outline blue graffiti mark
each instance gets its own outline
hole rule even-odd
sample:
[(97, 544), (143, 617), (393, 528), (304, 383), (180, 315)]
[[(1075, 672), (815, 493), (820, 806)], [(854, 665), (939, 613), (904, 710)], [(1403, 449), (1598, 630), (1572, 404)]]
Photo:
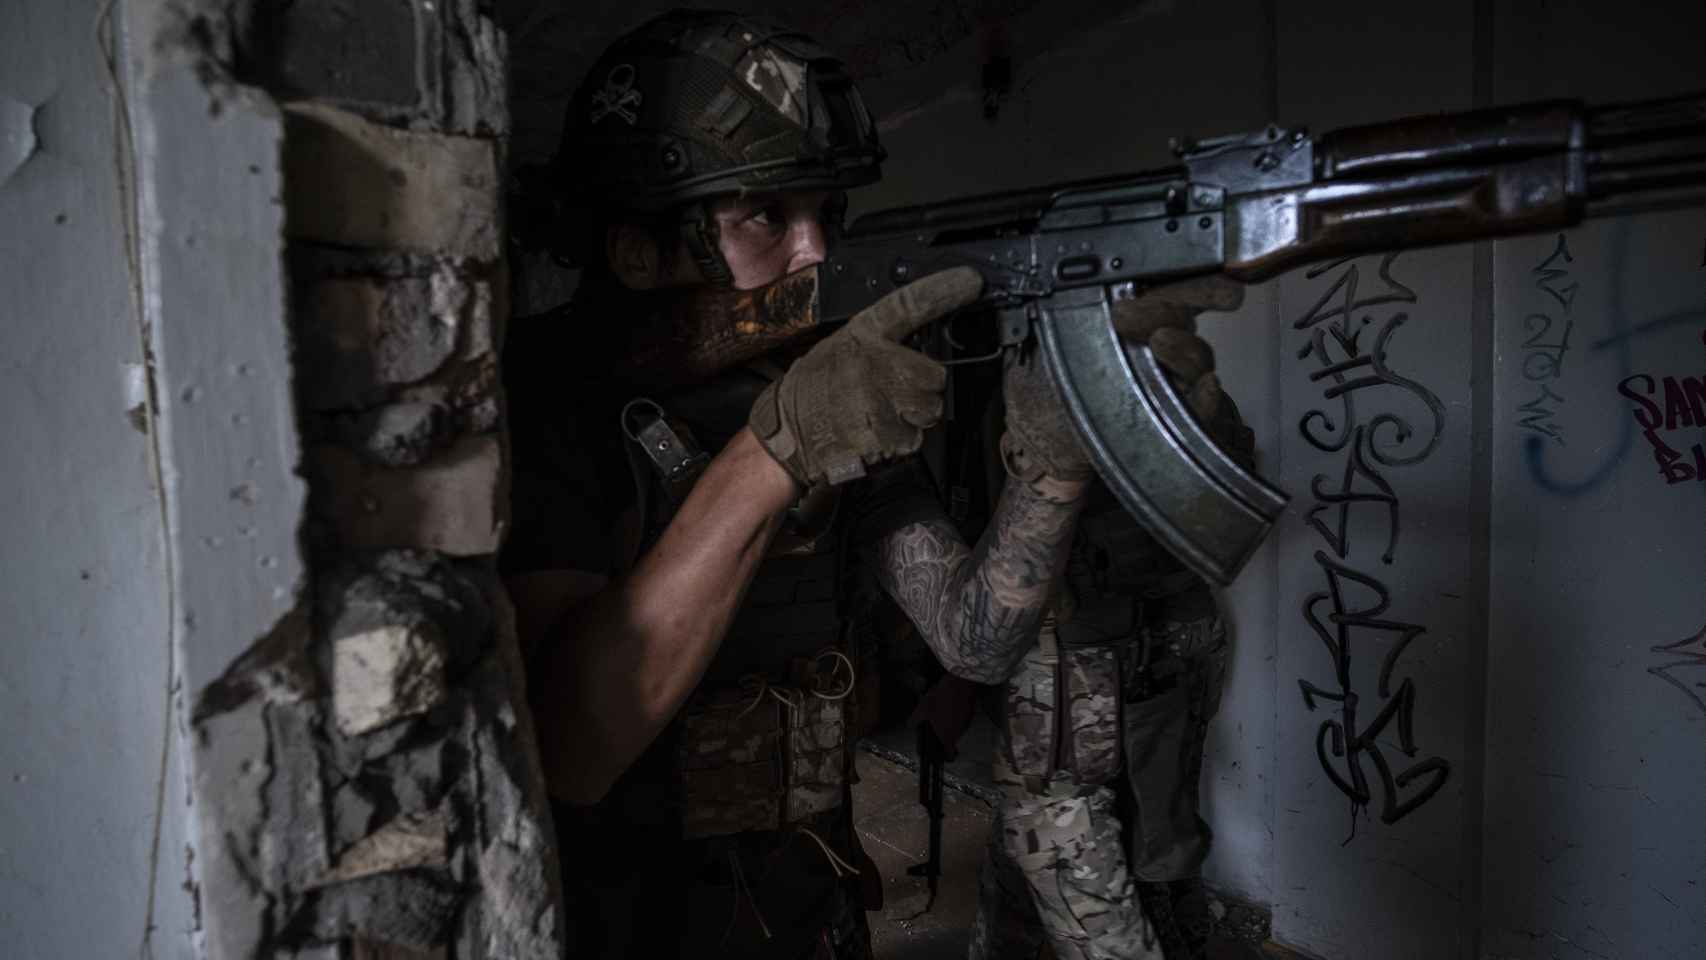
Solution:
[[(1530, 435), (1524, 440), (1524, 459), (1533, 482), (1545, 491), (1564, 498), (1578, 497), (1594, 489), (1610, 477), (1628, 454), (1634, 437), (1631, 418), (1623, 417), (1618, 419), (1619, 435), (1609, 454), (1580, 479), (1568, 480), (1556, 477), (1546, 461), (1551, 448), (1538, 436)], [(1629, 227), (1626, 220), (1617, 220), (1611, 240), (1608, 275), (1612, 278), (1607, 314), (1614, 334), (1601, 341), (1606, 349), (1615, 349), (1620, 372), (1612, 382), (1620, 382), (1630, 374), (1629, 338), (1625, 330), (1625, 290)]]
[(1667, 314), (1645, 322), (1625, 332), (1605, 337), (1590, 344), (1590, 350), (1601, 350), (1627, 340), (1635, 339), (1668, 327), (1688, 323), (1706, 323), (1706, 305)]

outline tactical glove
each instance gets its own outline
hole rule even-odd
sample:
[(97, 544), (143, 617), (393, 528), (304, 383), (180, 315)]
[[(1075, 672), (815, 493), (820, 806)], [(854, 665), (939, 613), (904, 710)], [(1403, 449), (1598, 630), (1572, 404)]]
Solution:
[(1092, 465), (1078, 438), (1065, 406), (1047, 372), (1041, 352), (1031, 345), (1017, 350), (1007, 351), (1003, 384), (1006, 430), (1001, 439), (1002, 459), (1010, 474), (1024, 482), (1031, 482), (1046, 474), (1060, 480), (1084, 480), (1093, 475)]
[[(1113, 325), (1129, 349), (1146, 342), (1209, 435), (1243, 463), (1249, 457), (1238, 450), (1253, 443), (1215, 375), (1213, 349), (1195, 333), (1195, 316), (1206, 310), (1234, 310), (1242, 303), (1244, 286), (1226, 277), (1210, 276), (1163, 285), (1136, 296), (1115, 300), (1111, 309)], [(1033, 352), (1026, 356), (1009, 355), (1004, 385), (1008, 429), (1002, 440), (1003, 457), (1012, 475), (1029, 482), (1044, 474), (1063, 480), (1087, 479), (1093, 471), (1066, 410), (1044, 368), (1041, 356)]]
[(909, 333), (974, 301), (983, 288), (981, 276), (972, 268), (962, 267), (927, 276), (886, 296), (851, 319), (846, 326), (813, 347), (760, 395), (749, 414), (749, 425), (756, 437), (803, 489), (821, 482), (839, 484), (864, 476), (865, 467), (913, 453), (920, 447), (924, 430), (934, 425), (942, 415), (946, 370), (941, 364), (898, 343)]
[(1173, 386), (1185, 400), (1201, 426), (1217, 444), (1245, 468), (1253, 468), (1254, 434), (1242, 421), (1233, 400), (1223, 391), (1216, 372), (1212, 348), (1196, 334), (1196, 316), (1205, 311), (1231, 311), (1243, 305), (1244, 285), (1222, 275), (1209, 275), (1161, 286), (1136, 297), (1115, 300), (1111, 310), (1114, 326), (1131, 353), (1134, 344), (1147, 343)]

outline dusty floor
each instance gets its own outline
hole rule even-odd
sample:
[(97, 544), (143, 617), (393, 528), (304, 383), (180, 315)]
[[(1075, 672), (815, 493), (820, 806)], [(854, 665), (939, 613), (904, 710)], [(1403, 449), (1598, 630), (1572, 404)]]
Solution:
[(977, 872), (991, 821), (991, 810), (985, 803), (954, 790), (944, 790), (943, 857), (939, 893), (929, 913), (921, 913), (927, 892), (924, 880), (906, 875), (907, 866), (925, 861), (928, 847), (928, 818), (918, 801), (916, 773), (862, 750), (856, 760), (860, 781), (854, 788), (854, 809), (861, 812), (856, 824), (867, 852), (875, 860), (884, 879), (884, 909), (870, 916), (876, 956), (881, 960), (925, 960), (929, 958), (964, 958), (975, 907)]
[[(856, 824), (867, 853), (875, 860), (885, 881), (884, 909), (870, 918), (877, 960), (958, 960), (965, 957), (975, 909), (977, 875), (992, 818), (988, 803), (952, 787), (944, 792), (943, 860), (938, 897), (929, 912), (921, 912), (927, 896), (924, 880), (906, 875), (908, 866), (925, 861), (928, 845), (928, 820), (918, 800), (916, 774), (898, 763), (861, 749), (856, 758), (859, 781), (854, 790), (854, 808), (859, 814)], [(1210, 960), (1257, 960), (1269, 955), (1245, 945), (1226, 941), (1211, 947)], [(959, 761), (948, 768), (976, 791), (974, 745), (969, 742)], [(904, 747), (904, 742), (879, 746)]]

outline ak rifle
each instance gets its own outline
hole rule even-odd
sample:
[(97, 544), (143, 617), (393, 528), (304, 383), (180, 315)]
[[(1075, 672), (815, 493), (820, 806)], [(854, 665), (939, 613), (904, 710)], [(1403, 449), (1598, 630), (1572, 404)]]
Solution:
[(1142, 525), (1203, 576), (1229, 584), (1267, 534), (1287, 501), (1286, 494), (1234, 463), (1198, 426), (1146, 347), (1125, 351), (1110, 322), (1109, 304), (1159, 282), (1218, 271), (1250, 283), (1323, 259), (1557, 230), (1588, 218), (1706, 203), (1706, 94), (1606, 107), (1559, 101), (1411, 118), (1312, 135), (1275, 126), (1245, 134), (1174, 144), (1178, 164), (1158, 171), (1059, 184), (873, 213), (857, 220), (834, 245), (826, 262), (753, 292), (704, 291), (677, 301), (635, 329), (631, 358), (645, 379), (662, 384), (696, 380), (816, 335), (920, 276), (962, 264), (979, 269), (1002, 349), (1035, 341), (1101, 477)]

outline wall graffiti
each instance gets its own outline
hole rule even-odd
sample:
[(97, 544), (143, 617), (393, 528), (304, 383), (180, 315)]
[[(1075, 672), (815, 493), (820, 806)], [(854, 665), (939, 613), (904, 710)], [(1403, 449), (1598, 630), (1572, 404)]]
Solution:
[[(1596, 464), (1577, 479), (1561, 476), (1548, 461), (1548, 454), (1561, 445), (1548, 442), (1542, 434), (1530, 432), (1524, 439), (1523, 458), (1530, 477), (1539, 488), (1553, 495), (1568, 498), (1580, 497), (1595, 489), (1612, 477), (1633, 446), (1634, 432), (1629, 421), (1619, 419), (1617, 438), (1609, 443), (1597, 437), (1590, 445), (1596, 452), (1603, 451)], [(1632, 332), (1627, 329), (1625, 305), (1625, 285), (1629, 275), (1626, 269), (1629, 245), (1629, 226), (1626, 217), (1614, 222), (1603, 270), (1595, 272), (1608, 279), (1606, 290), (1607, 298), (1604, 319), (1610, 330), (1608, 335), (1591, 345), (1591, 351), (1613, 350), (1620, 377), (1631, 371), (1629, 340)]]
[(1667, 485), (1691, 482), (1706, 482), (1706, 444), (1694, 443), (1687, 454), (1678, 451), (1667, 442), (1666, 435), (1673, 437), (1681, 429), (1687, 438), (1698, 434), (1699, 428), (1706, 427), (1706, 377), (1686, 376), (1656, 376), (1642, 373), (1628, 376), (1618, 384), (1618, 392), (1633, 403), (1632, 414), (1652, 452), (1660, 475)]
[[(1334, 681), (1324, 686), (1299, 678), (1304, 704), (1312, 712), (1322, 700), (1337, 704), (1337, 714), (1324, 720), (1315, 737), (1318, 760), (1334, 786), (1350, 800), (1352, 819), (1378, 802), (1381, 822), (1394, 824), (1436, 795), (1450, 777), (1451, 763), (1437, 755), (1421, 759), (1413, 725), (1420, 691), (1411, 677), (1395, 677), (1406, 649), (1427, 627), (1394, 617), (1391, 590), (1374, 571), (1394, 564), (1400, 535), (1401, 500), (1384, 472), (1426, 460), (1442, 441), (1445, 406), (1428, 387), (1393, 370), (1390, 353), (1393, 337), (1410, 315), (1399, 306), (1418, 304), (1416, 293), (1393, 277), (1397, 253), (1380, 259), (1374, 284), (1363, 285), (1365, 260), (1345, 259), (1310, 269), (1307, 279), (1331, 278), (1322, 296), (1292, 327), (1309, 335), (1297, 358), (1315, 360), (1308, 379), (1322, 386), (1323, 407), (1306, 412), (1298, 425), (1304, 439), (1319, 452), (1343, 457), (1336, 480), (1318, 473), (1311, 482), (1314, 501), (1305, 518), (1326, 547), (1313, 552), (1325, 588), (1304, 598), (1301, 614), (1330, 655)], [(1368, 691), (1354, 689), (1353, 658), (1384, 642), (1373, 704), (1364, 704)], [(1356, 530), (1385, 529), (1376, 553), (1353, 549), (1352, 511), (1375, 518), (1360, 521)], [(1422, 412), (1420, 425), (1399, 410), (1412, 407)], [(1391, 756), (1390, 732), (1395, 726), (1399, 757)], [(1364, 398), (1373, 415), (1364, 417), (1358, 400)]]
[[(1686, 436), (1706, 427), (1706, 376), (1657, 376), (1646, 373), (1629, 373), (1628, 342), (1682, 325), (1700, 327), (1706, 323), (1706, 307), (1695, 307), (1665, 313), (1624, 330), (1620, 322), (1613, 333), (1592, 343), (1591, 350), (1617, 348), (1623, 352), (1623, 375), (1617, 384), (1617, 392), (1631, 403), (1632, 420), (1622, 420), (1625, 438), (1638, 430), (1653, 456), (1659, 475), (1667, 485), (1706, 481), (1706, 444), (1688, 444)], [(1679, 429), (1686, 435), (1679, 445), (1689, 448), (1681, 452), (1670, 445)], [(1613, 320), (1621, 318), (1621, 296), (1613, 303)], [(1614, 249), (1619, 255), (1615, 267), (1621, 277), (1622, 242)], [(1618, 235), (1619, 242), (1624, 238), (1625, 226)]]
[(1706, 626), (1694, 635), (1669, 644), (1652, 646), (1651, 652), (1662, 655), (1668, 662), (1649, 668), (1648, 672), (1662, 679), (1682, 692), (1706, 715), (1706, 695), (1699, 691), (1706, 691)]
[[(1631, 325), (1625, 308), (1630, 227), (1626, 219), (1616, 220), (1603, 271), (1595, 271), (1608, 279), (1608, 298), (1604, 318), (1609, 331), (1587, 344), (1590, 358), (1611, 350), (1616, 356), (1618, 371), (1615, 375), (1618, 392), (1631, 403), (1633, 417), (1618, 419), (1619, 431), (1614, 443), (1595, 442), (1594, 447), (1605, 451), (1598, 464), (1579, 480), (1560, 479), (1547, 465), (1547, 452), (1562, 442), (1549, 442), (1544, 430), (1532, 430), (1524, 439), (1524, 459), (1532, 480), (1547, 492), (1568, 498), (1582, 495), (1611, 477), (1634, 446), (1635, 436), (1642, 435), (1666, 484), (1706, 480), (1706, 446), (1697, 452), (1685, 442), (1686, 451), (1672, 448), (1663, 434), (1676, 428), (1706, 425), (1697, 400), (1689, 398), (1690, 378), (1673, 378), (1675, 386), (1666, 384), (1664, 377), (1633, 373), (1630, 346), (1638, 340), (1665, 333), (1677, 326), (1706, 324), (1706, 307), (1697, 306), (1665, 313)], [(1568, 252), (1563, 233), (1553, 254), (1534, 269), (1538, 288), (1549, 270), (1557, 292), (1547, 291), (1555, 299), (1566, 292), (1572, 302), (1577, 281), (1567, 273), (1559, 274), (1558, 251)], [(1531, 340), (1538, 321), (1529, 318)], [(1525, 357), (1524, 376), (1530, 372)], [(1561, 261), (1567, 266), (1574, 257)]]
[(1564, 432), (1553, 416), (1565, 399), (1552, 388), (1561, 379), (1574, 321), (1570, 314), (1580, 285), (1571, 269), (1574, 259), (1568, 248), (1565, 235), (1559, 232), (1553, 252), (1532, 270), (1535, 290), (1550, 298), (1543, 310), (1529, 313), (1524, 320), (1526, 338), (1523, 343), (1522, 374), (1535, 391), (1535, 395), (1519, 406), (1519, 426), (1549, 438), (1561, 446), (1566, 444)]
[[(1631, 402), (1631, 416), (1653, 455), (1660, 476), (1667, 485), (1706, 481), (1706, 444), (1686, 442), (1706, 427), (1706, 376), (1658, 376), (1648, 373), (1636, 373), (1625, 377), (1617, 384), (1618, 393)], [(1706, 321), (1706, 310), (1690, 309), (1669, 313), (1639, 325), (1630, 334), (1638, 335), (1683, 324), (1698, 326)], [(1686, 452), (1675, 449), (1670, 442), (1688, 447)], [(1706, 343), (1706, 331), (1701, 337)]]

